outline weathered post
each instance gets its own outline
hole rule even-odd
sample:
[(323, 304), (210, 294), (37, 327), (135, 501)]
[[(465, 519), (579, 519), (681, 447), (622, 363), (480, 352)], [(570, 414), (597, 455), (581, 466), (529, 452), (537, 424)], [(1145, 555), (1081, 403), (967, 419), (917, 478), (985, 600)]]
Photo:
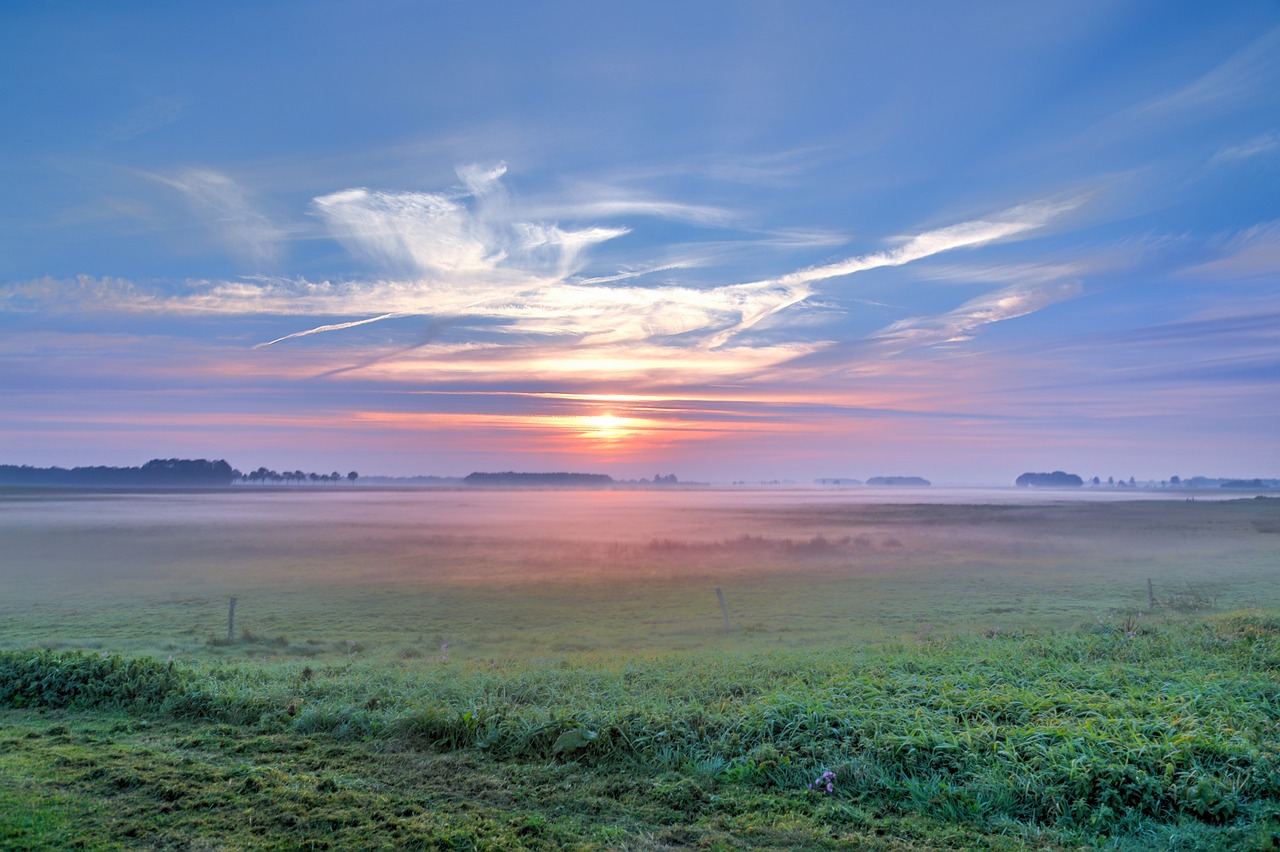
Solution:
[(234, 641), (234, 629), (235, 613), (237, 601), (237, 597), (231, 596), (229, 604), (228, 629), (228, 642)]
[(718, 587), (715, 590), (721, 607), (726, 629), (731, 629), (731, 623), (726, 601), (722, 588)]
[(1154, 595), (1153, 584), (1152, 580), (1149, 578), (1147, 579), (1149, 602), (1149, 607), (1153, 610), (1155, 608), (1157, 603)]

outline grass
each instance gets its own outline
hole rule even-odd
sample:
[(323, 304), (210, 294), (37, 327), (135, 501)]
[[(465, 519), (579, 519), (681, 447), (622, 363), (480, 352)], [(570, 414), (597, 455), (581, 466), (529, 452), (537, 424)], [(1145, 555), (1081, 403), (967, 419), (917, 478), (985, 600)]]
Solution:
[[(0, 499), (5, 599), (0, 605), (0, 849), (910, 849), (959, 848), (1280, 849), (1280, 591), (1274, 583), (1276, 501), (990, 506), (895, 506), (705, 501), (638, 507), (648, 495), (559, 496), (424, 496), (364, 494), (311, 496), (190, 495), (177, 499)], [(735, 629), (725, 630), (714, 589), (726, 590)], [(227, 638), (227, 598), (238, 596), (236, 634)]]
[[(298, 495), (241, 493), (147, 500), (135, 494), (78, 502), (72, 499), (0, 500), (6, 596), (0, 603), (0, 648), (54, 647), (181, 659), (329, 659), (345, 657), (349, 641), (384, 663), (414, 655), (487, 660), (589, 653), (737, 652), (900, 641), (922, 632), (1069, 629), (1122, 610), (1147, 609), (1147, 579), (1153, 579), (1157, 599), (1188, 610), (1207, 600), (1217, 609), (1280, 606), (1280, 589), (1274, 582), (1276, 501), (997, 505), (852, 505), (758, 500), (700, 492), (541, 495), (355, 493)], [(228, 599), (237, 596), (237, 643), (225, 644)], [(714, 588), (724, 588), (735, 631), (725, 631)]]
[[(340, 848), (358, 841), (365, 848), (834, 848), (855, 843), (884, 847), (1132, 847), (1275, 848), (1280, 824), (1280, 614), (1248, 611), (1195, 620), (1161, 619), (1133, 632), (1105, 626), (1070, 633), (950, 637), (895, 647), (703, 656), (684, 654), (567, 664), (564, 660), (389, 666), (355, 661), (309, 669), (297, 664), (184, 665), (57, 652), (7, 652), (0, 660), (0, 731), (0, 801), (24, 803), (6, 810), (1, 837), (36, 848), (64, 848), (72, 835), (89, 848), (208, 843), (210, 848)], [(826, 770), (836, 773), (832, 794), (809, 788)]]

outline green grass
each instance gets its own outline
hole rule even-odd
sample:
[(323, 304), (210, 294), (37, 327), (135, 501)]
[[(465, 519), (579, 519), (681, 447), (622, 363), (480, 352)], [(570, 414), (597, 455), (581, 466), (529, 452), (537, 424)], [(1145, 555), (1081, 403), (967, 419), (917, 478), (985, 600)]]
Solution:
[[(356, 660), (314, 667), (297, 663), (184, 665), (57, 652), (7, 652), (0, 659), (2, 717), (0, 763), (3, 838), (13, 845), (64, 849), (72, 838), (88, 847), (327, 848), (719, 848), (962, 847), (1275, 848), (1280, 822), (1280, 614), (1246, 611), (1189, 621), (1157, 618), (1134, 632), (1106, 626), (1066, 633), (927, 638), (897, 647), (580, 660), (371, 664)], [(836, 774), (834, 793), (810, 791), (810, 782), (829, 769)]]
[[(965, 848), (1280, 849), (1280, 587), (1275, 582), (1277, 501), (931, 506), (774, 503), (700, 495), (372, 494), (11, 497), (0, 499), (0, 585), (0, 849), (847, 849)], [(714, 590), (726, 591), (734, 628), (725, 630)], [(236, 635), (227, 639), (227, 600), (238, 597)], [(836, 773), (831, 794), (809, 786), (826, 771)]]

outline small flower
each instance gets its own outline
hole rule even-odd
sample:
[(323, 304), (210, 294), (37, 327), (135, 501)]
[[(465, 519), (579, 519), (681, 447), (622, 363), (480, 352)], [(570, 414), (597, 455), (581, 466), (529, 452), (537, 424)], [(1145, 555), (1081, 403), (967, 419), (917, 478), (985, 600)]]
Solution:
[(829, 794), (834, 793), (835, 788), (836, 772), (829, 770), (824, 772), (821, 776), (813, 781), (808, 787), (812, 790), (821, 792), (824, 791)]

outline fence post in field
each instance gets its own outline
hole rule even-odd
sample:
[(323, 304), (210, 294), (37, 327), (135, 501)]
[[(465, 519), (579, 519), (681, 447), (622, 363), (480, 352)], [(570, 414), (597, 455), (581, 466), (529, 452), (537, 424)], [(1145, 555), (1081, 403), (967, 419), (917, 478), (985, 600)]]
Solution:
[(234, 631), (235, 613), (237, 601), (237, 597), (231, 596), (229, 604), (228, 627), (228, 641), (234, 641)]
[(724, 594), (721, 588), (717, 587), (715, 590), (721, 607), (726, 629), (731, 629), (731, 621)]
[(1154, 593), (1152, 580), (1148, 577), (1147, 581), (1149, 601), (1150, 608), (1154, 609), (1156, 605), (1156, 599)]

